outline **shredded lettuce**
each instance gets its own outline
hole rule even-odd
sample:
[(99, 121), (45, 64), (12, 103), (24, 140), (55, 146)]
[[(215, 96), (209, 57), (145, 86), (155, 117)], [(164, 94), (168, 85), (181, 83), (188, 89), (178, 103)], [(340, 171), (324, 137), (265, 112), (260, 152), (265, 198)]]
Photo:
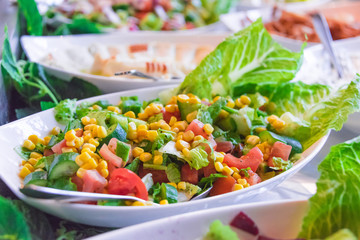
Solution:
[(359, 193), (360, 179), (359, 175), (360, 169), (360, 136), (349, 141), (331, 147), (330, 152), (324, 160), (320, 164), (318, 168), (320, 173), (320, 177), (317, 182), (317, 192), (309, 201), (310, 207), (306, 216), (303, 221), (302, 230), (299, 235), (299, 238), (310, 239), (324, 239), (340, 229), (347, 228), (353, 232), (360, 239), (360, 217), (359, 213), (360, 209), (360, 197)]
[(66, 100), (62, 100), (59, 104), (55, 106), (55, 120), (62, 124), (66, 124), (74, 119), (76, 111), (76, 99), (64, 99)]
[(289, 169), (293, 166), (293, 163), (290, 161), (286, 161), (281, 158), (277, 157), (273, 157), (273, 160), (274, 166), (269, 168), (276, 170), (280, 170), (285, 171)]
[(206, 98), (211, 99), (212, 96), (217, 94), (225, 96), (232, 95), (234, 86), (240, 86), (246, 83), (277, 82), (275, 83), (286, 82), (294, 78), (302, 62), (302, 52), (296, 53), (290, 51), (282, 47), (272, 39), (270, 35), (265, 29), (260, 18), (252, 24), (252, 25), (241, 31), (229, 37), (224, 41), (218, 45), (216, 49), (212, 52), (201, 62), (199, 66), (188, 75), (178, 89), (179, 93), (192, 93), (201, 98)]
[(197, 170), (202, 169), (200, 168), (206, 167), (209, 163), (208, 159), (208, 155), (204, 149), (203, 147), (199, 146), (196, 147), (190, 150), (189, 155), (189, 157), (184, 157), (185, 161), (189, 164), (191, 168), (195, 168)]
[(171, 182), (177, 183), (181, 181), (181, 174), (178, 165), (174, 163), (169, 163), (171, 164), (168, 164), (166, 169), (165, 172), (170, 183)]

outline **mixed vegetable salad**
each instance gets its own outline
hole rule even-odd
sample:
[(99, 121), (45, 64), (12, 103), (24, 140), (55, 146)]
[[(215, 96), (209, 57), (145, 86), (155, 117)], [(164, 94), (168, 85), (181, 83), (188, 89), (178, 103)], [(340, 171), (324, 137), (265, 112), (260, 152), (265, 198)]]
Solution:
[(204, 26), (218, 21), (221, 14), (229, 12), (234, 2), (233, 0), (211, 1), (206, 0), (198, 1), (168, 0), (157, 1), (151, 0), (136, 1), (138, 0), (108, 1), (97, 1), (80, 0), (76, 1), (65, 1), (59, 5), (50, 7), (44, 16), (47, 20), (48, 25), (54, 28), (56, 33), (61, 33), (66, 25), (59, 29), (59, 22), (65, 23), (72, 23), (74, 28), (78, 22), (89, 22), (99, 29), (106, 28), (118, 28), (127, 29), (132, 31), (141, 30), (149, 30), (153, 31), (166, 30), (164, 31), (191, 29)]
[[(162, 204), (186, 201), (212, 186), (210, 197), (249, 187), (289, 169), (302, 151), (307, 149), (331, 129), (339, 130), (349, 114), (360, 110), (360, 78), (337, 90), (320, 84), (307, 85), (301, 82), (290, 82), (301, 65), (302, 53), (295, 53), (283, 48), (271, 39), (259, 19), (249, 27), (229, 37), (204, 59), (197, 68), (188, 75), (179, 87), (161, 93), (159, 99), (142, 102), (136, 97), (122, 97), (119, 104), (110, 104), (105, 101), (76, 105), (75, 100), (65, 100), (55, 107), (55, 118), (66, 126), (64, 130), (56, 127), (44, 138), (34, 135), (29, 136), (19, 151), (25, 158), (20, 174), (25, 184), (35, 184), (62, 189), (128, 195), (134, 195), (140, 198)], [(98, 202), (104, 205), (145, 205), (139, 202)]]

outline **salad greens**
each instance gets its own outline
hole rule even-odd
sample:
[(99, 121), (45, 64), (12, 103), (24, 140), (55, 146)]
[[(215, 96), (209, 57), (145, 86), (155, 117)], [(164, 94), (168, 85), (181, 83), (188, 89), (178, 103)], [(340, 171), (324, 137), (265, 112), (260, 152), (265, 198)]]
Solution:
[(310, 206), (307, 216), (304, 218), (302, 230), (299, 235), (300, 238), (313, 239), (318, 238), (322, 239), (346, 227), (353, 232), (357, 238), (360, 238), (360, 218), (358, 211), (360, 208), (360, 201), (359, 192), (360, 180), (357, 173), (360, 171), (360, 136), (349, 141), (333, 146), (327, 156), (320, 164), (318, 168), (321, 176), (317, 182), (317, 193), (309, 200)]
[(27, 26), (27, 31), (30, 35), (41, 36), (43, 33), (43, 19), (37, 7), (37, 3), (33, 0), (18, 0), (17, 2), (19, 6), (19, 10), (24, 16), (26, 20)]
[(260, 18), (252, 24), (252, 25), (241, 31), (229, 37), (219, 44), (216, 49), (205, 58), (196, 69), (189, 74), (177, 90), (178, 93), (192, 93), (201, 98), (211, 98), (212, 95), (233, 96), (233, 91), (235, 87), (240, 87), (245, 84), (253, 83), (255, 84), (267, 82), (278, 83), (285, 82), (293, 79), (301, 65), (302, 61), (302, 52), (296, 53), (290, 51), (284, 48), (273, 40), (269, 33), (265, 29)]

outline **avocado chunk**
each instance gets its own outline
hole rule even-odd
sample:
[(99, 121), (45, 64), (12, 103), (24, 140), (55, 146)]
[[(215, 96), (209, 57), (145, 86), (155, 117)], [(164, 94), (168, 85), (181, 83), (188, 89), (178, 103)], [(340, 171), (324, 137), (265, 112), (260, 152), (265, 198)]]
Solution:
[(26, 176), (24, 180), (24, 185), (32, 184), (40, 186), (46, 186), (47, 184), (47, 172), (45, 171), (35, 171)]
[(76, 163), (75, 161), (76, 157), (80, 154), (76, 153), (71, 153), (73, 152), (69, 153), (65, 153), (58, 155), (55, 156), (53, 161), (50, 166), (49, 171), (48, 179), (50, 180), (57, 179), (63, 177), (69, 177), (74, 175), (78, 169), (79, 167)]

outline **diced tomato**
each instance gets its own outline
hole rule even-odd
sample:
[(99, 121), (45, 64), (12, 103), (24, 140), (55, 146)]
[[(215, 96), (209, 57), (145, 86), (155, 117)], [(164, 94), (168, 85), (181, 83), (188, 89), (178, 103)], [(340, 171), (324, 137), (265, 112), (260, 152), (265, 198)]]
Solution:
[(249, 177), (247, 178), (245, 178), (250, 185), (254, 185), (260, 183), (262, 181), (259, 175), (251, 170), (248, 171)]
[(207, 143), (201, 143), (199, 144), (205, 148), (206, 149), (204, 149), (208, 155), (211, 154), (211, 150), (210, 147), (214, 150), (217, 150), (217, 144), (212, 135), (210, 135), (208, 139), (208, 140), (210, 144), (210, 145), (209, 147), (209, 144)]
[(91, 192), (102, 193), (107, 182), (105, 178), (100, 175), (97, 170), (86, 170), (83, 176), (83, 184), (82, 191), (85, 192)]
[(148, 169), (144, 169), (142, 165), (139, 166), (138, 174), (140, 178), (144, 177), (147, 174), (151, 172), (154, 183), (168, 183), (169, 181), (165, 172), (165, 170), (160, 170)]
[(229, 141), (224, 141), (220, 142), (217, 142), (217, 144), (216, 151), (221, 152), (228, 153), (232, 151), (234, 147), (234, 145)]
[(82, 191), (83, 183), (83, 179), (82, 179), (77, 176), (73, 176), (71, 179), (71, 183), (72, 181), (77, 187), (77, 191)]
[(196, 185), (198, 182), (198, 170), (195, 169), (190, 167), (189, 164), (184, 164), (181, 169), (181, 180), (187, 182), (191, 183)]
[(207, 167), (202, 168), (203, 170), (204, 177), (208, 177), (212, 174), (215, 174), (217, 172), (215, 168), (215, 166), (213, 162), (214, 161), (210, 161), (210, 162)]
[(209, 135), (205, 133), (204, 129), (203, 131), (204, 124), (200, 121), (196, 119), (194, 119), (188, 126), (185, 131), (190, 131), (188, 130), (194, 131), (192, 132), (196, 135), (194, 136), (199, 135), (200, 135), (207, 139), (208, 139)]
[(169, 123), (172, 116), (175, 116), (179, 122), (181, 120), (181, 116), (180, 111), (176, 111), (171, 113), (166, 111), (165, 109), (162, 110), (163, 114), (163, 118), (165, 122), (166, 121), (168, 123)]
[(45, 149), (44, 152), (44, 156), (49, 156), (54, 154), (54, 152), (50, 149)]
[(116, 167), (119, 168), (123, 166), (123, 163), (122, 158), (118, 157), (117, 155), (112, 152), (106, 144), (105, 145), (104, 143), (99, 152), (100, 155), (111, 164)]
[(257, 169), (263, 159), (263, 155), (259, 148), (257, 147), (253, 147), (247, 154), (240, 157), (241, 158), (236, 158), (236, 157), (230, 154), (226, 154), (224, 158), (224, 163), (225, 163), (230, 167), (235, 167), (239, 169), (242, 169), (250, 167), (252, 171), (256, 172)]
[(277, 157), (281, 158), (286, 161), (287, 161), (291, 152), (292, 146), (288, 145), (278, 141), (279, 142), (275, 142), (272, 147), (271, 150), (269, 157), (268, 164), (271, 168), (272, 167), (274, 166), (273, 161), (273, 157)]
[(51, 149), (54, 153), (58, 154), (62, 154), (62, 148), (66, 147), (66, 141), (65, 139), (61, 141), (53, 146)]
[(139, 11), (148, 12), (152, 10), (153, 8), (153, 0), (135, 0), (131, 1), (131, 4), (134, 8), (135, 9)]
[(83, 129), (78, 129), (80, 130), (77, 130), (75, 134), (77, 137), (81, 137), (83, 134)]
[(108, 185), (108, 190), (110, 194), (127, 195), (134, 195), (139, 198), (146, 200), (148, 200), (148, 193), (145, 185), (142, 181), (140, 177), (133, 172), (125, 168), (119, 168), (114, 170), (110, 176), (110, 179)]
[(220, 178), (219, 178), (214, 182), (213, 187), (210, 191), (209, 195), (212, 196), (214, 196), (230, 192), (232, 191), (236, 182), (234, 178), (230, 176), (226, 176), (228, 177)]
[(115, 138), (113, 138), (109, 141), (108, 146), (109, 150), (113, 153), (115, 154), (117, 145), (117, 141), (119, 141)]

